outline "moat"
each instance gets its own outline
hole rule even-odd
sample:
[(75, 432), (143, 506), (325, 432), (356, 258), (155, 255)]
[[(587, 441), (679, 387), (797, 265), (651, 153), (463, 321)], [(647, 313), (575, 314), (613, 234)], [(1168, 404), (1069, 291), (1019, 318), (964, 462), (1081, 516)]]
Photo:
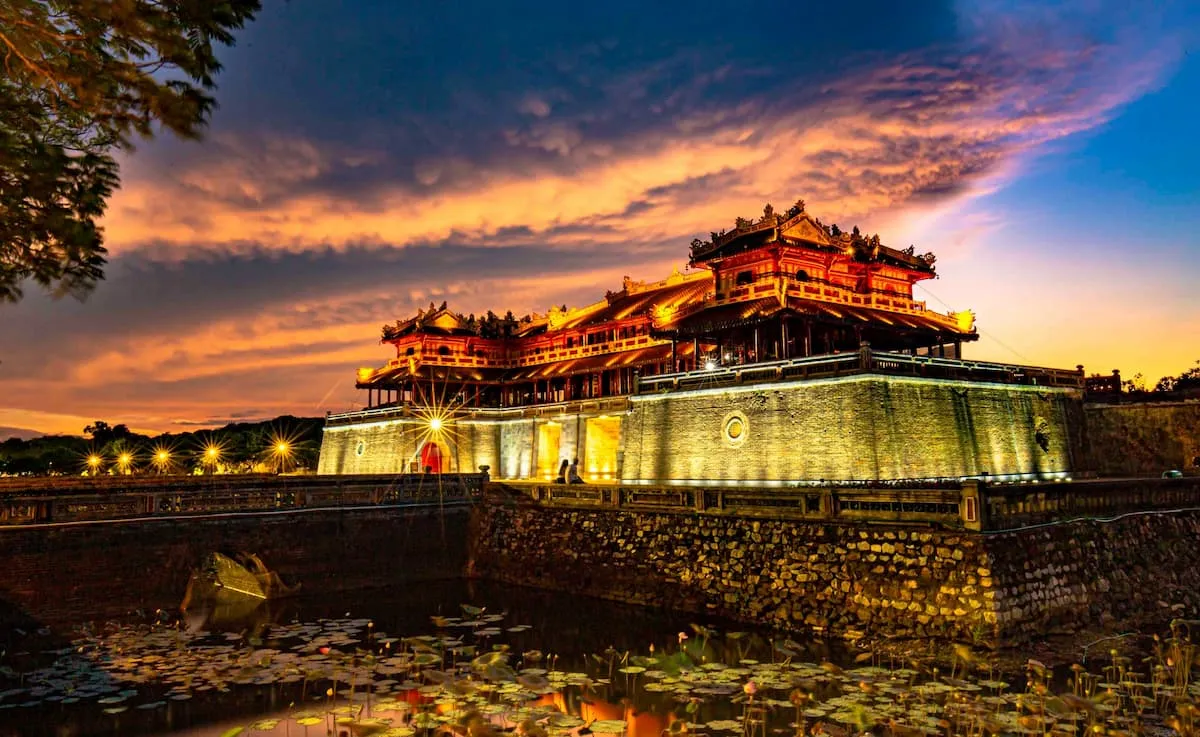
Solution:
[[(1197, 615), (1200, 485), (1192, 478), (915, 488), (843, 487), (767, 490), (489, 484), (372, 477), (179, 480), (194, 487), (186, 494), (163, 482), (83, 482), (72, 492), (9, 494), (0, 540), (6, 562), (0, 734), (310, 734), (475, 735), (515, 729), (524, 735), (641, 735), (862, 731), (896, 734), (1074, 730), (1102, 724), (1129, 731), (1167, 723), (1194, 700), (1192, 631)], [(179, 612), (189, 572), (207, 550), (254, 550), (289, 582), (305, 586), (300, 598)]]
[[(1077, 653), (1084, 666), (1053, 669), (1034, 659), (1003, 659), (950, 643), (910, 642), (900, 647), (796, 637), (722, 621), (501, 584), (458, 579), (338, 595), (313, 595), (241, 610), (228, 608), (177, 620), (175, 612), (145, 613), (58, 629), (5, 631), (4, 667), (0, 675), (0, 735), (377, 735), (490, 734), (507, 727), (529, 735), (705, 735), (826, 733), (947, 734), (981, 726), (998, 733), (1081, 733), (1097, 724), (1132, 730), (1169, 725), (1198, 698), (1186, 668), (1171, 665), (1193, 654), (1187, 625), (1177, 625), (1162, 643), (1134, 637), (1107, 639)], [(1139, 672), (1132, 656), (1146, 655), (1149, 668)]]

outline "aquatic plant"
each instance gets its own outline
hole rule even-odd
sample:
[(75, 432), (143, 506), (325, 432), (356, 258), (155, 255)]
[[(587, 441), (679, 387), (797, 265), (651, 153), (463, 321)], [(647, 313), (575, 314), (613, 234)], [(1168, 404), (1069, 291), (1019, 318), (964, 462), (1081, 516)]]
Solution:
[(334, 734), (434, 737), (581, 737), (585, 729), (595, 735), (743, 737), (872, 734), (904, 736), (947, 734), (1134, 735), (1166, 730), (1200, 736), (1200, 686), (1194, 678), (1200, 656), (1190, 634), (1197, 622), (1178, 620), (1140, 655), (1122, 638), (1103, 656), (1056, 670), (1035, 659), (1003, 681), (993, 659), (964, 645), (946, 645), (948, 670), (926, 657), (900, 658), (894, 651), (862, 650), (842, 664), (804, 660), (805, 644), (700, 626), (640, 653), (610, 649), (592, 655), (547, 653), (535, 648), (538, 633), (523, 624), (505, 624), (506, 615), (464, 605), (461, 617), (432, 616), (429, 633), (396, 635), (378, 631), (372, 620), (344, 618), (275, 626), (261, 638), (199, 632), (158, 622), (81, 634), (72, 646), (46, 652), (49, 662), (24, 671), (1, 667), (0, 710), (22, 708), (36, 710), (83, 703), (118, 721), (129, 709), (148, 711), (177, 708), (192, 699), (216, 699), (236, 689), (264, 689), (286, 709), (249, 722), (237, 734), (307, 734), (310, 728)]

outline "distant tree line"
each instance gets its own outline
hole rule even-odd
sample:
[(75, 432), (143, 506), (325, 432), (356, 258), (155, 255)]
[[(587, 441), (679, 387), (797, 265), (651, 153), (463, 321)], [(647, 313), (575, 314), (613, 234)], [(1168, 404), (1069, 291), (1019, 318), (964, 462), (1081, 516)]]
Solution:
[[(1120, 392), (1135, 395), (1172, 394), (1200, 394), (1200, 360), (1196, 360), (1196, 365), (1175, 376), (1167, 376), (1160, 378), (1153, 388), (1148, 387), (1145, 376), (1139, 372), (1130, 379), (1123, 379), (1120, 383)], [(1094, 374), (1093, 379), (1103, 378)]]
[(230, 424), (218, 429), (148, 436), (133, 432), (125, 425), (97, 421), (83, 428), (83, 436), (53, 435), (26, 440), (12, 438), (0, 443), (0, 475), (127, 475), (237, 473), (290, 473), (316, 470), (323, 418), (302, 418), (286, 415), (267, 421)]

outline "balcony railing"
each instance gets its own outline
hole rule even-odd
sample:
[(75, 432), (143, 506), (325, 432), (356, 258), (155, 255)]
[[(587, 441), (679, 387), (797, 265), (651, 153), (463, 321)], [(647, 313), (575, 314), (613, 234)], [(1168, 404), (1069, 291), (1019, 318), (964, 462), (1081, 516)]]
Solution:
[[(617, 413), (626, 411), (629, 407), (628, 395), (607, 397), (506, 407), (464, 407), (454, 410), (455, 420), (474, 419), (489, 419), (500, 420), (585, 413)], [(393, 406), (330, 414), (326, 415), (326, 426), (334, 426), (363, 422), (415, 417), (411, 404), (405, 403)]]
[(1083, 387), (1083, 375), (1081, 371), (1004, 364), (882, 352), (865, 349), (856, 352), (817, 356), (658, 375), (640, 378), (635, 392), (642, 395), (665, 392), (813, 378), (825, 378), (869, 373), (876, 374), (990, 382), (1078, 389)]

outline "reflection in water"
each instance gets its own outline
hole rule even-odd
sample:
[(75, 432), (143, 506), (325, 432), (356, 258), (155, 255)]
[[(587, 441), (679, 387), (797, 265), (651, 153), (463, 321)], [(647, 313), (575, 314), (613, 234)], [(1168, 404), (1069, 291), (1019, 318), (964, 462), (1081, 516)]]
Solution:
[(1117, 653), (1091, 673), (1081, 667), (1059, 684), (1036, 660), (1029, 663), (1028, 690), (1018, 692), (997, 677), (989, 663), (964, 645), (953, 646), (953, 669), (939, 673), (926, 662), (867, 651), (848, 659), (814, 643), (803, 644), (762, 633), (723, 631), (666, 614), (528, 590), (459, 582), (380, 594), (355, 601), (342, 597), (308, 598), (277, 608), (272, 601), (248, 611), (214, 608), (206, 622), (131, 623), (79, 635), (72, 645), (29, 654), (20, 667), (4, 667), (0, 687), (0, 733), (29, 735), (244, 734), (415, 737), (582, 737), (590, 734), (623, 737), (765, 737), (769, 734), (969, 734), (1143, 734), (1169, 728), (1193, 735), (1200, 717), (1200, 689), (1194, 681), (1196, 656), (1185, 621), (1159, 642), (1145, 669)]
[[(0, 735), (173, 734), (222, 734), (222, 725), (242, 724), (312, 705), (333, 706), (364, 663), (362, 650), (366, 639), (394, 654), (404, 638), (436, 632), (430, 618), (461, 616), (464, 603), (485, 609), (486, 614), (508, 612), (498, 633), (484, 636), (483, 646), (502, 642), (517, 653), (541, 649), (557, 668), (582, 672), (605, 654), (667, 646), (689, 627), (692, 618), (587, 599), (481, 582), (447, 581), (345, 596), (307, 596), (278, 600), (251, 600), (241, 597), (199, 604), (175, 621), (113, 623), (72, 633), (72, 644), (56, 641), (53, 648), (41, 648), (37, 641), (17, 635), (0, 668)], [(612, 689), (610, 706), (593, 691), (586, 698), (574, 692), (549, 696), (571, 699), (573, 713), (624, 719), (644, 737), (661, 732), (667, 712), (654, 704), (637, 713), (621, 701), (629, 697), (618, 677)], [(417, 691), (396, 691), (413, 674), (399, 671), (379, 680), (393, 680), (371, 694), (420, 702)], [(363, 698), (361, 679), (355, 689), (356, 698)], [(322, 696), (333, 687), (333, 697)]]

